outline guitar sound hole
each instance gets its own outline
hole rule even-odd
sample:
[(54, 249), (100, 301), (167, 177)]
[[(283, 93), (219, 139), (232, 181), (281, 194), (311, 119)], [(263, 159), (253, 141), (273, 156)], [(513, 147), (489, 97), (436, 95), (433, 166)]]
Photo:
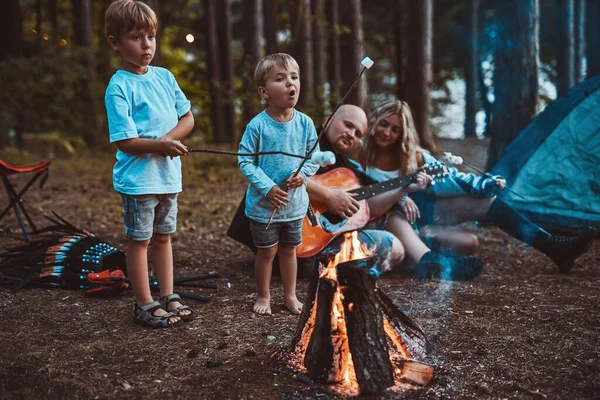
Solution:
[(327, 211), (321, 215), (325, 218), (332, 224), (337, 224), (343, 221), (346, 218), (342, 218), (337, 215), (332, 213), (328, 211)]

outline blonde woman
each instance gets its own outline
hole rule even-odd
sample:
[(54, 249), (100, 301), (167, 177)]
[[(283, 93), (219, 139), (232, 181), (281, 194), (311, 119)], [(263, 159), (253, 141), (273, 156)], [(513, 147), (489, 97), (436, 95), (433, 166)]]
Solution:
[[(588, 249), (595, 237), (596, 231), (589, 231), (575, 238), (557, 238), (533, 223), (501, 199), (496, 197), (497, 193), (504, 189), (506, 181), (501, 176), (489, 177), (463, 173), (454, 168), (448, 168), (449, 175), (445, 180), (419, 192), (412, 193), (401, 201), (395, 211), (389, 214), (386, 229), (395, 234), (407, 248), (419, 248), (417, 244), (407, 247), (406, 242), (415, 239), (410, 222), (416, 223), (420, 230), (437, 241), (440, 245), (449, 247), (460, 253), (473, 253), (478, 247), (477, 237), (469, 232), (451, 229), (442, 225), (454, 225), (468, 221), (484, 221), (497, 226), (512, 236), (530, 245), (550, 257), (562, 272), (568, 272), (572, 267), (575, 259)], [(371, 113), (360, 154), (360, 161), (367, 175), (377, 181), (383, 181), (413, 172), (426, 163), (432, 163), (438, 161), (420, 146), (411, 111), (408, 103), (396, 100), (384, 103)]]

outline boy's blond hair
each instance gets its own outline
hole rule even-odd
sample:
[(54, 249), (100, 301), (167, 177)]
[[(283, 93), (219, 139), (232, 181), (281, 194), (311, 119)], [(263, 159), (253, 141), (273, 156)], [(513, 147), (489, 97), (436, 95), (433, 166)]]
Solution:
[(118, 39), (124, 34), (135, 28), (140, 28), (147, 29), (151, 31), (156, 31), (158, 24), (156, 15), (152, 9), (146, 4), (140, 1), (126, 0), (116, 0), (108, 8), (105, 14), (105, 27), (107, 36), (113, 36)]
[(295, 69), (300, 73), (299, 65), (293, 57), (285, 53), (275, 53), (266, 56), (260, 60), (255, 69), (254, 74), (254, 80), (257, 87), (264, 87), (270, 71), (273, 67), (277, 66), (288, 70)]

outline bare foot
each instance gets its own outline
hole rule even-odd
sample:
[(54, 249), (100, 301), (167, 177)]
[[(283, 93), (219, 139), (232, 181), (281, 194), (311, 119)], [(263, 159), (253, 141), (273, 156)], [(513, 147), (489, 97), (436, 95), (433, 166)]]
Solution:
[(292, 314), (297, 315), (301, 314), (303, 306), (302, 302), (297, 301), (299, 300), (295, 297), (291, 299), (287, 299), (284, 301), (284, 305)]
[(258, 297), (253, 307), (253, 311), (257, 314), (262, 315), (271, 315), (270, 299), (262, 298)]

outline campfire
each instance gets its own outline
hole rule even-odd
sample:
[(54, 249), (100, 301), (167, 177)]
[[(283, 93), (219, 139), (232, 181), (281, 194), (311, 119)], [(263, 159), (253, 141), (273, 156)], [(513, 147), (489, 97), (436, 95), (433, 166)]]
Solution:
[(361, 393), (379, 393), (402, 381), (406, 381), (426, 386), (433, 377), (434, 370), (432, 366), (419, 362), (414, 358), (422, 358), (429, 352), (431, 347), (420, 327), (406, 316), (376, 285), (368, 271), (382, 261), (372, 256), (372, 252), (360, 245), (355, 231), (345, 234), (345, 240), (340, 250), (325, 268), (322, 264), (315, 273), (309, 285), (308, 294), (292, 344), (295, 353), (301, 356), (309, 377), (315, 381), (341, 384)]

